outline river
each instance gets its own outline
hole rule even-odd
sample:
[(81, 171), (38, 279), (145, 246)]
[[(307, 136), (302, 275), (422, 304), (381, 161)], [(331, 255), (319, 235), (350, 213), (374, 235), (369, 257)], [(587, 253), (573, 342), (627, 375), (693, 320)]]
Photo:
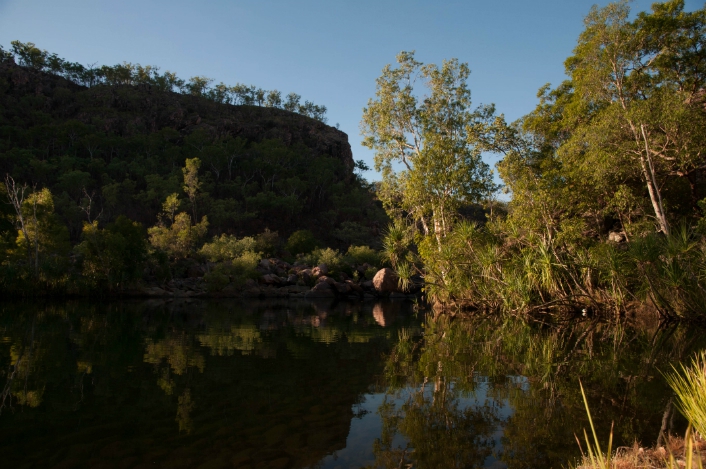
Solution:
[(352, 302), (225, 300), (150, 301), (106, 302), (4, 302), (0, 304), (0, 457), (3, 467), (24, 468), (322, 468), (568, 467), (581, 453), (575, 438), (588, 424), (578, 382), (583, 381), (600, 438), (606, 443), (612, 421), (617, 445), (654, 444), (664, 423), (673, 432), (683, 431), (684, 421), (668, 404), (671, 394), (661, 374), (706, 345), (703, 331), (681, 326), (662, 327), (652, 318), (608, 322), (591, 318), (547, 318), (532, 322), (510, 318), (436, 318), (411, 301)]

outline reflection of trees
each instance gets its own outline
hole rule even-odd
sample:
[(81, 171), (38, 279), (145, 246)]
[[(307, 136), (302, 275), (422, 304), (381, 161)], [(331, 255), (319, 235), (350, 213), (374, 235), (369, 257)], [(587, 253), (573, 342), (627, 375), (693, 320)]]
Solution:
[(193, 422), (191, 417), (191, 413), (196, 405), (191, 398), (191, 393), (189, 388), (187, 388), (178, 399), (177, 414), (175, 421), (179, 424), (179, 431), (189, 433), (193, 430)]
[[(374, 322), (372, 304), (300, 305), (285, 301), (276, 305), (238, 302), (155, 302), (63, 303), (53, 306), (30, 304), (8, 308), (0, 304), (0, 392), (19, 359), (10, 397), (15, 409), (0, 416), (0, 451), (7, 466), (31, 465), (43, 467), (73, 460), (81, 467), (92, 467), (108, 460), (107, 445), (127, 447), (137, 457), (154, 452), (164, 455), (166, 466), (193, 467), (207, 463), (215, 467), (230, 466), (234, 456), (248, 450), (251, 467), (266, 466), (276, 458), (290, 457), (290, 467), (313, 467), (322, 457), (344, 447), (353, 415), (351, 408), (382, 370), (381, 355), (389, 351), (388, 339), (396, 337), (398, 326), (410, 322), (400, 313), (394, 326), (383, 329)], [(290, 343), (298, 352), (287, 353)], [(32, 342), (32, 321), (37, 323)]]
[(198, 335), (198, 339), (201, 345), (209, 348), (212, 355), (223, 356), (231, 356), (236, 351), (240, 351), (243, 355), (247, 355), (253, 352), (262, 341), (261, 334), (256, 325), (246, 324), (245, 325), (231, 326), (230, 331), (221, 331), (212, 327), (208, 329), (207, 333)]
[(2, 342), (9, 343), (9, 365), (4, 373), (7, 378), (0, 397), (0, 415), (5, 407), (11, 407), (15, 404), (20, 406), (37, 407), (41, 405), (45, 388), (45, 384), (32, 372), (42, 360), (46, 359), (46, 349), (41, 347), (35, 339), (35, 319), (31, 321), (30, 331), (26, 336), (21, 338), (3, 337)]
[[(379, 410), (383, 423), (383, 433), (375, 445), (376, 467), (386, 468), (401, 467), (409, 463), (416, 467), (442, 468), (469, 467), (482, 467), (484, 460), (491, 454), (494, 443), (492, 437), (498, 423), (497, 407), (490, 400), (480, 403), (474, 399), (477, 388), (471, 364), (461, 358), (467, 345), (466, 337), (449, 327), (447, 323), (430, 321), (427, 325), (426, 342), (422, 349), (416, 349), (409, 330), (400, 330), (400, 341), (387, 364), (386, 374), (392, 393), (408, 394), (401, 405), (396, 404), (394, 398), (389, 395)], [(399, 445), (400, 437), (405, 440), (405, 444)]]
[[(487, 398), (513, 410), (501, 421), (503, 432), (501, 458), (510, 467), (547, 467), (565, 465), (579, 452), (573, 435), (588, 425), (578, 385), (579, 376), (586, 387), (600, 437), (606, 436), (613, 420), (618, 444), (632, 444), (635, 438), (651, 445), (657, 438), (664, 408), (670, 394), (656, 365), (663, 369), (704, 346), (705, 336), (687, 328), (661, 329), (654, 325), (589, 321), (554, 322), (538, 324), (511, 318), (479, 318), (451, 321), (445, 318), (427, 321), (423, 340), (411, 338), (409, 333), (401, 330), (401, 339), (386, 362), (385, 379), (391, 389), (421, 389), (421, 384), (434, 385), (435, 393), (426, 395), (416, 390), (402, 407), (389, 404), (381, 410), (385, 428), (378, 447), (378, 466), (385, 467), (400, 463), (403, 450), (393, 448), (389, 434), (404, 435), (410, 446), (404, 458), (425, 467), (433, 463), (420, 464), (423, 444), (463, 454), (464, 445), (476, 443), (458, 438), (459, 448), (453, 449), (453, 439), (448, 434), (441, 444), (433, 436), (439, 423), (424, 424), (418, 413), (425, 413), (432, 423), (437, 415), (453, 415), (454, 429), (463, 427), (458, 411), (462, 406), (436, 409), (432, 396), (452, 392), (445, 398), (457, 403), (459, 395), (472, 396), (479, 381), (485, 380)], [(482, 409), (473, 425), (491, 432), (496, 413), (483, 414)]]
[(178, 332), (171, 336), (162, 340), (154, 341), (150, 339), (146, 340), (145, 347), (144, 362), (151, 364), (158, 368), (165, 359), (172, 372), (178, 375), (184, 374), (188, 367), (197, 367), (201, 373), (204, 370), (205, 362), (203, 355), (197, 351), (191, 343), (190, 337), (184, 332)]
[[(491, 453), (493, 446), (492, 434), (498, 421), (495, 408), (489, 405), (465, 405), (448, 385), (442, 384), (442, 388), (426, 393), (426, 387), (411, 393), (402, 405), (396, 406), (393, 400), (388, 398), (380, 408), (379, 413), (383, 421), (382, 437), (376, 441), (374, 448), (376, 459), (375, 467), (386, 468), (398, 468), (410, 464), (414, 467), (437, 468), (461, 468), (482, 467), (484, 461)], [(395, 444), (397, 434), (406, 440), (405, 445)]]

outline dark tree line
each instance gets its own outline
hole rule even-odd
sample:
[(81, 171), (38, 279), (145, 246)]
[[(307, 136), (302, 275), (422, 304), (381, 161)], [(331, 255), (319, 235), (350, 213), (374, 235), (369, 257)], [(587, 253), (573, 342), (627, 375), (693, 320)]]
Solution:
[(229, 86), (221, 82), (213, 86), (214, 79), (198, 76), (192, 77), (187, 80), (178, 77), (175, 73), (168, 71), (160, 74), (160, 68), (152, 65), (143, 66), (126, 62), (112, 66), (105, 65), (99, 66), (94, 64), (86, 66), (76, 62), (71, 62), (45, 50), (40, 49), (32, 42), (23, 43), (19, 41), (12, 41), (10, 51), (5, 51), (0, 45), (0, 61), (14, 61), (22, 66), (61, 76), (79, 85), (89, 87), (100, 85), (148, 85), (162, 91), (174, 92), (204, 97), (220, 103), (239, 105), (264, 106), (282, 109), (304, 115), (325, 123), (327, 108), (323, 105), (317, 105), (306, 99), (302, 104), (300, 94), (290, 93), (285, 96), (279, 90), (267, 90), (251, 85), (239, 84)]

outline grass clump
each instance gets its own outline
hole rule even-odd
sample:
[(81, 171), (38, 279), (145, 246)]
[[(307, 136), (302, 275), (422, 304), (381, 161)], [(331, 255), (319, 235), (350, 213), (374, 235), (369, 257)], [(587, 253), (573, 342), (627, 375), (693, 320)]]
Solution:
[(706, 435), (706, 351), (702, 351), (693, 358), (690, 366), (680, 365), (681, 373), (673, 366), (673, 372), (665, 375), (667, 382), (674, 391), (676, 395), (676, 406), (687, 419), (697, 432), (702, 435)]

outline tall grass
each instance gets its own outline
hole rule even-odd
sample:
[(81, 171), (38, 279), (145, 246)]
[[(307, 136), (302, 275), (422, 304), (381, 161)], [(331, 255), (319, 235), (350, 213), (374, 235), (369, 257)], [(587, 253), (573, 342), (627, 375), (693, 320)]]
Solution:
[(502, 222), (492, 222), (482, 226), (468, 221), (460, 221), (454, 225), (439, 246), (433, 236), (412, 235), (400, 222), (389, 227), (383, 244), (386, 256), (395, 268), (414, 256), (414, 265), (423, 265), (427, 297), (431, 302), (516, 313), (544, 311), (592, 309), (620, 314), (631, 302), (650, 303), (665, 317), (704, 319), (703, 303), (706, 296), (706, 239), (685, 225), (674, 229), (671, 235), (652, 233), (632, 237), (629, 243), (619, 245), (603, 240), (577, 236), (548, 236), (539, 232), (522, 231)]
[[(633, 449), (633, 455), (620, 457), (611, 453), (613, 429), (611, 429), (607, 452), (603, 454), (595, 429), (584, 389), (581, 383), (581, 390), (593, 437), (592, 442), (584, 429), (584, 434), (588, 456), (582, 450), (583, 461), (579, 468), (584, 469), (606, 469), (618, 467), (624, 468), (651, 467), (662, 467), (670, 469), (693, 468), (703, 469), (703, 461), (699, 446), (697, 432), (702, 438), (706, 433), (706, 351), (702, 351), (693, 358), (689, 366), (681, 365), (679, 370), (674, 366), (671, 373), (665, 374), (666, 380), (675, 393), (677, 400), (677, 407), (689, 422), (683, 441), (683, 454), (678, 459), (670, 449), (668, 458), (661, 458), (660, 465), (647, 465), (641, 464), (637, 446)], [(581, 449), (581, 444), (577, 439)]]
[(611, 463), (613, 432), (612, 426), (606, 454), (601, 449), (599, 440), (597, 436), (586, 396), (582, 383), (579, 381), (584, 404), (588, 417), (591, 430), (593, 437), (593, 443), (589, 438), (585, 430), (583, 431), (589, 460), (591, 468), (602, 469), (608, 469), (613, 467)]
[(702, 435), (706, 435), (706, 351), (702, 351), (693, 358), (690, 366), (680, 365), (680, 371), (673, 367), (673, 373), (667, 373), (665, 377), (669, 385), (674, 391), (676, 395), (676, 406), (687, 419), (694, 428)]

